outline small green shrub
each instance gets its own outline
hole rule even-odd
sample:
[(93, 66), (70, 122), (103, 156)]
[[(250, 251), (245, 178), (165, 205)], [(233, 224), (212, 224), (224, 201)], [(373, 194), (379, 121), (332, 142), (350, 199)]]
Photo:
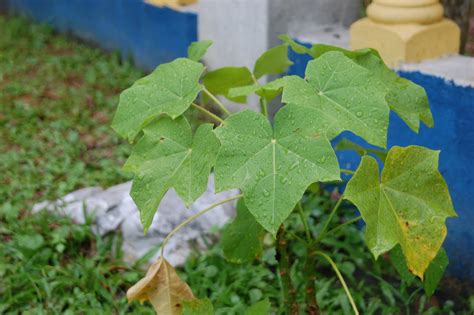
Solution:
[[(433, 120), (424, 88), (398, 76), (385, 65), (376, 51), (370, 49), (350, 51), (326, 45), (302, 46), (285, 36), (280, 36), (284, 43), (267, 51), (256, 61), (253, 72), (246, 68), (228, 67), (203, 74), (206, 68), (199, 61), (210, 45), (209, 41), (192, 44), (188, 58), (180, 58), (158, 67), (154, 72), (138, 81), (122, 93), (112, 128), (135, 145), (124, 167), (135, 175), (131, 194), (139, 208), (145, 232), (150, 225), (163, 196), (172, 187), (188, 206), (205, 192), (210, 172), (214, 169), (216, 192), (238, 188), (241, 194), (213, 205), (185, 221), (165, 239), (162, 250), (170, 237), (183, 226), (220, 204), (239, 199), (236, 218), (223, 233), (222, 246), (227, 259), (235, 263), (249, 262), (261, 254), (263, 238), (267, 232), (274, 238), (279, 277), (284, 298), (281, 304), (288, 314), (297, 314), (303, 309), (309, 314), (320, 313), (317, 297), (316, 261), (327, 261), (344, 287), (354, 313), (359, 312), (337, 264), (321, 245), (326, 236), (362, 218), (366, 224), (365, 241), (375, 258), (389, 252), (401, 275), (407, 281), (415, 276), (423, 280), (427, 295), (433, 293), (448, 263), (442, 245), (447, 233), (445, 219), (456, 216), (445, 181), (438, 170), (439, 152), (418, 146), (392, 147), (388, 152), (378, 155), (382, 162), (365, 153), (357, 171), (341, 169), (330, 141), (344, 131), (349, 131), (384, 151), (386, 147), (390, 111), (394, 111), (414, 132), (418, 132), (421, 122), (432, 128)], [(189, 298), (187, 285), (172, 277), (165, 279), (167, 264), (162, 259), (150, 269), (149, 274), (132, 289), (130, 299), (149, 299), (160, 314), (181, 313), (183, 301)], [(314, 184), (341, 182), (341, 172), (351, 176), (346, 188), (320, 230), (312, 229), (301, 201), (306, 190)], [(262, 86), (258, 80), (264, 76), (284, 73), (292, 63), (287, 56), (289, 46), (297, 53), (310, 54), (314, 59), (307, 64), (305, 78), (285, 76)], [(216, 96), (221, 95), (231, 100), (244, 103), (250, 93), (260, 96), (261, 113), (245, 110), (232, 114)], [(343, 202), (352, 202), (362, 215), (335, 227), (330, 226), (333, 218)], [(288, 238), (295, 234), (305, 249), (304, 264), (299, 266), (288, 256)], [(192, 106), (206, 114), (216, 122), (201, 124), (194, 133), (184, 115)], [(305, 232), (298, 236), (286, 221), (293, 212), (299, 213)], [(297, 266), (304, 274), (305, 288), (295, 288), (291, 270)], [(283, 105), (270, 121), (268, 107), (280, 93)], [(213, 101), (225, 118), (216, 115), (199, 103), (197, 99)], [(208, 307), (208, 303), (190, 302), (183, 308)], [(305, 290), (305, 301), (298, 300), (298, 290)], [(163, 290), (169, 293), (166, 298), (159, 294)], [(155, 291), (136, 291), (138, 287)]]

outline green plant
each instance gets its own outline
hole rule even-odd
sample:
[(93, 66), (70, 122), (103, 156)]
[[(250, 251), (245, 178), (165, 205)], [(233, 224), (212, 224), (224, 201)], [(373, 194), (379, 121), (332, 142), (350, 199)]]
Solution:
[[(267, 51), (256, 61), (253, 71), (243, 67), (227, 67), (203, 74), (205, 67), (199, 61), (210, 45), (208, 41), (195, 43), (190, 47), (189, 56), (159, 66), (154, 72), (138, 81), (122, 93), (112, 127), (122, 136), (136, 143), (124, 169), (135, 174), (131, 194), (139, 208), (144, 230), (148, 229), (163, 196), (172, 187), (188, 206), (205, 191), (210, 173), (214, 168), (216, 191), (238, 188), (241, 194), (210, 206), (182, 223), (171, 232), (162, 244), (162, 254), (168, 240), (183, 227), (220, 204), (238, 199), (237, 218), (224, 230), (221, 244), (226, 258), (237, 263), (251, 261), (261, 254), (263, 238), (267, 232), (273, 237), (283, 298), (281, 305), (284, 313), (297, 314), (303, 310), (310, 314), (318, 314), (316, 266), (319, 261), (327, 262), (343, 286), (355, 314), (359, 312), (338, 265), (321, 245), (328, 236), (363, 218), (366, 225), (366, 243), (375, 258), (388, 252), (402, 277), (408, 281), (415, 275), (423, 279), (427, 294), (432, 294), (447, 266), (447, 257), (442, 248), (446, 233), (445, 218), (456, 216), (446, 183), (437, 169), (439, 152), (418, 146), (394, 147), (385, 154), (377, 154), (381, 161), (365, 154), (357, 171), (341, 169), (330, 141), (343, 131), (350, 131), (383, 150), (386, 146), (390, 109), (398, 114), (414, 132), (418, 132), (421, 122), (432, 128), (433, 121), (425, 91), (420, 86), (399, 77), (386, 66), (374, 50), (349, 51), (326, 45), (302, 46), (285, 36), (280, 36), (284, 43)], [(163, 257), (149, 269), (147, 276), (130, 290), (130, 299), (149, 300), (155, 305), (160, 305), (160, 314), (212, 314), (212, 306), (208, 301), (195, 299), (186, 283), (176, 280)], [(324, 183), (338, 183), (342, 172), (351, 176), (346, 189), (319, 230), (315, 231), (301, 202), (304, 192)], [(315, 59), (308, 63), (305, 78), (287, 75), (263, 86), (257, 81), (264, 76), (284, 73), (292, 63), (287, 56), (289, 46), (297, 53), (310, 54)], [(251, 93), (259, 95), (261, 113), (245, 110), (232, 114), (216, 96), (221, 95), (233, 101), (244, 103)], [(331, 223), (344, 202), (352, 202), (362, 214), (335, 227)], [(216, 124), (202, 123), (194, 133), (183, 113), (192, 107), (208, 115)], [(305, 250), (303, 266), (294, 262), (288, 252), (289, 238), (298, 240)], [(294, 287), (294, 266), (300, 266), (304, 279), (304, 302), (298, 299), (300, 288)], [(271, 122), (268, 112), (268, 106), (280, 93), (283, 104)], [(287, 220), (293, 212), (298, 215), (304, 228), (302, 232), (291, 227)], [(258, 309), (258, 314), (269, 313), (270, 305), (266, 300), (248, 309), (249, 314)], [(210, 111), (204, 104), (211, 100), (224, 117)], [(379, 178), (379, 163), (385, 165)], [(360, 149), (364, 153), (374, 152)]]

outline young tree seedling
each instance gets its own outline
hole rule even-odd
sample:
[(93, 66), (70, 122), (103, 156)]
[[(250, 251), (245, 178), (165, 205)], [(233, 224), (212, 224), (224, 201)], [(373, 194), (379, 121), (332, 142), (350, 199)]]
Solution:
[[(363, 156), (357, 171), (341, 170), (331, 141), (343, 131), (348, 131), (382, 149), (386, 149), (390, 110), (394, 112), (416, 133), (422, 123), (432, 128), (433, 120), (424, 88), (400, 77), (386, 66), (376, 51), (369, 49), (350, 51), (327, 45), (302, 46), (284, 34), (281, 44), (264, 53), (256, 62), (252, 71), (245, 67), (226, 67), (206, 73), (204, 65), (200, 61), (210, 46), (210, 41), (195, 42), (189, 47), (189, 58), (180, 58), (159, 66), (149, 75), (140, 79), (122, 93), (112, 127), (135, 146), (124, 168), (134, 174), (131, 195), (138, 207), (145, 232), (150, 226), (163, 197), (169, 189), (174, 189), (186, 205), (190, 205), (206, 191), (210, 173), (214, 171), (216, 192), (239, 188), (239, 195), (219, 202), (190, 217), (174, 229), (163, 242), (160, 258), (150, 269), (146, 277), (129, 290), (129, 299), (149, 300), (160, 315), (175, 314), (213, 314), (211, 301), (195, 299), (188, 285), (181, 281), (163, 255), (167, 241), (184, 226), (221, 204), (239, 199), (236, 218), (223, 231), (221, 244), (225, 256), (232, 263), (252, 262), (261, 253), (264, 234), (269, 233), (274, 237), (283, 297), (279, 312), (289, 314), (320, 314), (316, 294), (316, 266), (319, 259), (327, 261), (342, 284), (355, 314), (359, 313), (341, 272), (329, 253), (322, 250), (319, 245), (326, 236), (362, 219), (365, 223), (365, 237), (368, 248), (376, 258), (389, 251), (402, 277), (418, 277), (424, 280), (426, 293), (432, 295), (447, 265), (447, 258), (442, 245), (447, 233), (445, 219), (456, 216), (446, 183), (438, 170), (439, 152), (419, 146), (393, 147), (387, 152), (373, 155), (377, 150), (359, 148), (348, 142), (339, 144), (355, 148)], [(301, 202), (304, 193), (311, 184), (341, 181), (341, 172), (351, 176), (342, 195), (317, 236), (312, 231)], [(300, 216), (305, 231), (296, 237), (308, 248), (304, 266), (305, 284), (305, 303), (299, 303), (290, 270), (293, 263), (288, 253), (288, 236), (298, 234), (285, 226), (285, 220), (294, 212)], [(299, 54), (307, 54), (314, 58), (307, 65), (305, 77), (283, 76), (267, 84), (259, 83), (263, 76), (284, 74), (292, 63), (288, 58), (289, 47)], [(246, 108), (233, 114), (229, 111), (219, 96), (238, 103), (246, 103), (250, 93), (260, 97), (260, 113)], [(343, 202), (351, 202), (360, 212), (360, 216), (333, 228), (332, 220)], [(193, 107), (212, 119), (213, 123), (203, 123), (194, 132), (183, 114)], [(249, 308), (247, 314), (269, 314), (271, 308), (269, 300), (264, 300)], [(269, 117), (268, 106), (279, 106), (273, 119)], [(204, 106), (207, 101), (213, 103), (220, 113), (213, 112)], [(281, 106), (272, 101), (281, 94)]]

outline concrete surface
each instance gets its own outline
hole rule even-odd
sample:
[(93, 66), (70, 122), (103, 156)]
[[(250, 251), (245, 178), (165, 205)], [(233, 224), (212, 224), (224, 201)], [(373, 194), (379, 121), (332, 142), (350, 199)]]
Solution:
[[(93, 217), (93, 232), (102, 235), (112, 232), (120, 231), (123, 236), (122, 248), (124, 252), (125, 259), (129, 261), (135, 261), (150, 251), (155, 251), (150, 261), (155, 260), (159, 255), (160, 244), (167, 235), (179, 224), (192, 215), (197, 213), (212, 204), (238, 194), (236, 190), (214, 194), (214, 179), (211, 175), (207, 191), (188, 209), (173, 190), (168, 191), (162, 201), (148, 232), (145, 236), (139, 217), (139, 212), (129, 194), (132, 183), (128, 182), (105, 189), (98, 187), (85, 188), (71, 193), (55, 201), (47, 201), (34, 205), (32, 211), (36, 212), (45, 210), (69, 217), (79, 224), (85, 224), (87, 215)], [(221, 227), (234, 215), (235, 201), (219, 206), (194, 221), (171, 238), (166, 246), (165, 255), (172, 265), (177, 266), (182, 265), (193, 247), (204, 248), (202, 238), (213, 227)]]
[[(417, 72), (438, 77), (449, 81), (453, 81), (454, 84), (461, 86), (467, 86), (474, 87), (474, 58), (460, 55), (453, 55), (449, 56), (445, 56), (437, 59), (426, 60), (420, 63), (410, 63), (402, 64), (396, 71), (411, 72)], [(473, 111), (474, 109), (474, 103), (473, 105)]]

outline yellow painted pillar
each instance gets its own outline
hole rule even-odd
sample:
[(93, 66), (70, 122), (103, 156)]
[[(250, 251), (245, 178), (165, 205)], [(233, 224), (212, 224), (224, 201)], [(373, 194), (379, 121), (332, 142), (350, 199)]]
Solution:
[(351, 26), (351, 45), (352, 49), (371, 48), (377, 49), (386, 63), (392, 66), (396, 66), (402, 62), (418, 62), (425, 59), (435, 58), (445, 54), (458, 53), (460, 45), (460, 29), (454, 22), (443, 17), (444, 11), (438, 0), (374, 0), (367, 8), (367, 17), (357, 21)]

